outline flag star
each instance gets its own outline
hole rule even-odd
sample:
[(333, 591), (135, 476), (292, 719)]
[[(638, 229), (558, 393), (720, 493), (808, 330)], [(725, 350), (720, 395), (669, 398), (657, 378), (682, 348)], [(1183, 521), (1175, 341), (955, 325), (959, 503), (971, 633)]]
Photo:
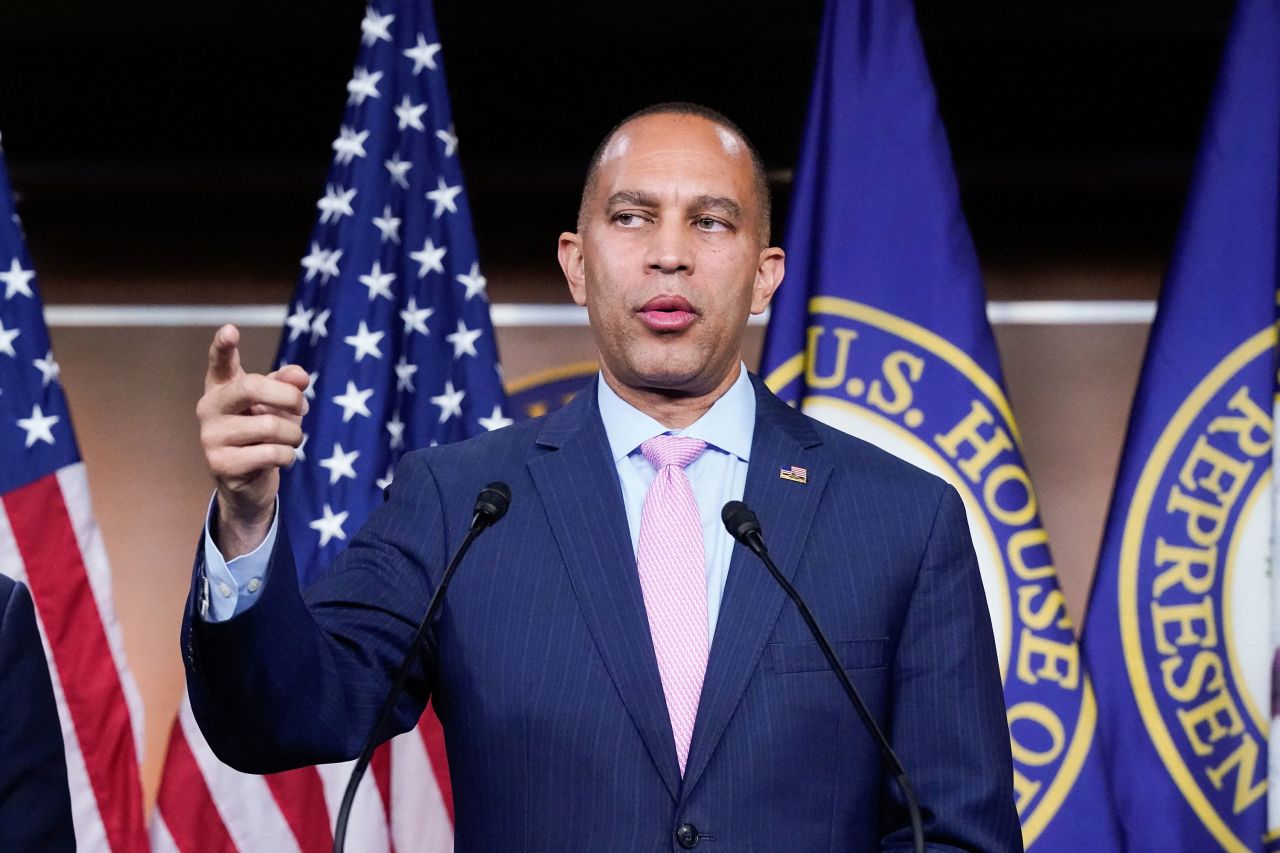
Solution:
[(428, 104), (424, 103), (416, 105), (412, 103), (409, 95), (405, 93), (399, 106), (394, 107), (394, 111), (398, 119), (398, 130), (402, 131), (409, 127), (419, 131), (426, 131), (421, 117), (428, 110)]
[(17, 420), (18, 426), (27, 432), (25, 446), (30, 449), (37, 441), (42, 441), (51, 445), (55, 443), (51, 430), (52, 426), (60, 421), (60, 417), (52, 415), (47, 416), (43, 414), (41, 407), (37, 404), (33, 409), (31, 417)]
[(333, 397), (333, 401), (343, 408), (343, 422), (347, 424), (356, 413), (366, 417), (371, 416), (371, 412), (366, 404), (374, 392), (373, 388), (362, 390), (357, 388), (353, 381), (347, 381), (344, 394)]
[(306, 271), (304, 280), (310, 283), (317, 274), (323, 273), (330, 256), (330, 252), (320, 247), (318, 243), (312, 241), (310, 252), (302, 259), (301, 264)]
[(389, 448), (393, 450), (403, 447), (404, 443), (404, 439), (405, 423), (400, 420), (398, 412), (393, 413), (392, 419), (386, 422), (385, 426), (390, 435)]
[(398, 245), (400, 244), (399, 230), (402, 220), (394, 216), (390, 204), (384, 206), (383, 216), (373, 218), (372, 223), (379, 229), (383, 244), (389, 239)]
[(436, 190), (430, 191), (425, 194), (427, 199), (434, 202), (435, 206), (433, 213), (433, 218), (440, 218), (445, 210), (451, 213), (457, 213), (457, 208), (455, 202), (456, 197), (462, 190), (461, 184), (454, 186), (449, 186), (441, 174), (438, 178), (438, 185)]
[(394, 473), (393, 466), (389, 465), (385, 476), (375, 481), (377, 488), (384, 490), (388, 488), (392, 483), (394, 479)]
[(346, 191), (340, 186), (335, 188), (331, 183), (326, 188), (324, 197), (318, 201), (316, 205), (322, 212), (320, 219), (320, 223), (337, 222), (343, 216), (355, 215), (351, 203), (357, 192), (356, 187)]
[(465, 286), (465, 300), (469, 301), (473, 296), (478, 295), (484, 297), (487, 280), (481, 273), (478, 262), (473, 262), (469, 273), (456, 275), (456, 280)]
[(60, 374), (60, 367), (54, 359), (52, 351), (50, 349), (45, 358), (33, 360), (33, 364), (42, 375), (42, 387), (47, 385), (58, 378)]
[(382, 354), (377, 344), (385, 333), (381, 332), (370, 332), (365, 321), (360, 321), (356, 335), (344, 337), (344, 342), (352, 346), (355, 350), (354, 360), (359, 363), (365, 355), (371, 355), (376, 358), (381, 358)]
[(296, 305), (294, 313), (290, 314), (286, 320), (286, 324), (290, 330), (289, 341), (293, 341), (303, 334), (308, 333), (311, 329), (311, 319), (314, 313), (314, 309), (305, 309), (300, 300)]
[(440, 50), (442, 46), (438, 43), (427, 43), (422, 33), (418, 33), (416, 47), (402, 51), (404, 56), (414, 61), (413, 75), (417, 76), (424, 67), (434, 71), (438, 69), (434, 57)]
[(367, 9), (365, 18), (361, 21), (362, 43), (369, 47), (380, 40), (393, 42), (388, 28), (395, 18), (395, 14), (379, 15), (371, 5)]
[(315, 385), (318, 380), (319, 373), (316, 371), (308, 374), (309, 378), (309, 382), (307, 387), (304, 391), (304, 397), (308, 399), (315, 399)]
[(478, 356), (475, 346), (475, 342), (483, 333), (483, 328), (468, 329), (460, 318), (457, 322), (457, 331), (445, 336), (447, 341), (454, 346), (454, 359), (460, 359), (463, 355)]
[(482, 417), (478, 419), (478, 423), (487, 431), (493, 431), (513, 424), (514, 420), (505, 416), (500, 405), (495, 404), (492, 414), (488, 417)]
[(323, 508), (323, 517), (310, 522), (309, 527), (319, 532), (320, 536), (320, 547), (324, 547), (334, 538), (345, 541), (346, 537), (343, 526), (349, 515), (347, 511), (334, 514), (329, 503), (326, 503)]
[(431, 239), (427, 238), (424, 243), (423, 249), (417, 252), (410, 252), (410, 258), (420, 264), (420, 268), (418, 272), (418, 277), (423, 279), (430, 270), (444, 274), (442, 260), (447, 252), (447, 247), (441, 247), (437, 248)]
[(379, 98), (380, 96), (377, 86), (384, 73), (380, 71), (371, 74), (363, 67), (357, 67), (352, 78), (347, 84), (347, 89), (349, 93), (348, 104), (362, 105), (366, 98)]
[(333, 452), (330, 458), (320, 460), (319, 465), (330, 470), (329, 485), (334, 485), (344, 477), (356, 479), (356, 475), (353, 464), (360, 454), (358, 450), (344, 452), (340, 443), (335, 443)]
[(410, 296), (406, 309), (401, 311), (399, 316), (403, 319), (405, 333), (410, 335), (416, 331), (428, 337), (429, 331), (425, 321), (435, 312), (433, 308), (418, 308), (415, 297)]
[(328, 336), (327, 323), (331, 313), (330, 309), (324, 309), (316, 314), (310, 326), (312, 345), (315, 345), (320, 338)]
[(305, 449), (304, 451), (309, 435), (304, 432), (300, 443), (294, 450), (295, 461), (306, 461)]
[(445, 143), (445, 150), (444, 155), (446, 158), (453, 157), (458, 143), (458, 139), (454, 132), (454, 126), (451, 124), (448, 130), (439, 129), (435, 131), (435, 136)]
[(359, 277), (359, 281), (368, 288), (368, 298), (371, 303), (377, 296), (382, 296), (389, 300), (394, 301), (390, 288), (391, 283), (395, 280), (396, 274), (392, 272), (383, 273), (379, 261), (375, 261), (369, 273)]
[(340, 277), (341, 274), (338, 266), (338, 262), (343, 254), (344, 250), (338, 249), (329, 252), (323, 262), (320, 271), (322, 276), (321, 283), (326, 284), (332, 278)]
[(367, 154), (363, 144), (371, 131), (365, 130), (358, 133), (352, 128), (342, 125), (339, 138), (333, 141), (332, 147), (335, 152), (335, 161), (341, 165), (347, 165), (356, 157), (364, 158)]
[(384, 165), (390, 173), (392, 181), (399, 186), (408, 189), (409, 185), (406, 175), (413, 165), (412, 161), (402, 161), (398, 151), (392, 155), (391, 159), (384, 161)]
[(16, 358), (16, 353), (12, 344), (13, 340), (21, 334), (20, 330), (16, 328), (8, 330), (5, 329), (2, 320), (0, 320), (0, 352)]
[(33, 293), (30, 287), (30, 283), (35, 275), (34, 270), (23, 269), (18, 259), (14, 257), (7, 272), (0, 272), (0, 281), (5, 284), (5, 296), (6, 302), (19, 292), (26, 297), (33, 298)]
[(442, 410), (438, 422), (442, 424), (452, 417), (462, 417), (461, 402), (467, 393), (463, 390), (456, 390), (451, 380), (447, 380), (442, 394), (431, 398), (431, 402)]
[(417, 365), (409, 363), (406, 356), (402, 356), (400, 360), (394, 367), (394, 371), (397, 377), (397, 391), (402, 391), (415, 392), (412, 380), (413, 375), (419, 370)]

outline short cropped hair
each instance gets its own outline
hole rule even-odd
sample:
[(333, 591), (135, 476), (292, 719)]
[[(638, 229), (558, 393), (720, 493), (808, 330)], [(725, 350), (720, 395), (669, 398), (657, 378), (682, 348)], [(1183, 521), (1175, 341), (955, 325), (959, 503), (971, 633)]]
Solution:
[(771, 232), (771, 196), (766, 169), (758, 149), (737, 124), (720, 112), (700, 104), (689, 102), (665, 102), (646, 107), (629, 115), (614, 126), (600, 142), (589, 161), (579, 208), (577, 226), (579, 233), (583, 230), (586, 220), (586, 202), (595, 190), (604, 152), (621, 128), (633, 121), (650, 116), (667, 115), (693, 116), (702, 118), (725, 129), (736, 136), (745, 144), (751, 159), (755, 190), (761, 215), (761, 241), (768, 243)]

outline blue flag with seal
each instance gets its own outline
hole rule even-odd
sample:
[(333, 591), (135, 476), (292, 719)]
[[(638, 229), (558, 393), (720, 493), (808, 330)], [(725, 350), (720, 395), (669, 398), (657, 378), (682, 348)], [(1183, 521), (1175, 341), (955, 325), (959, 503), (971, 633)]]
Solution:
[(1280, 6), (1273, 0), (1242, 0), (1231, 28), (1172, 265), (1167, 273), (1130, 423), (1084, 631), (1083, 647), (1095, 681), (1100, 711), (1099, 742), (1130, 851), (1280, 850), (1268, 816), (1268, 734), (1274, 724), (1276, 693), (1272, 683), (1275, 642), (1271, 572), (1276, 529), (1273, 473), (1280, 156)]
[(907, 0), (827, 3), (806, 131), (795, 180), (787, 238), (787, 277), (774, 302), (761, 369), (770, 388), (814, 417), (872, 442), (950, 481), (964, 498), (983, 576), (1004, 682), (1014, 760), (1016, 797), (1025, 843), (1032, 851), (1116, 850), (1109, 798), (1092, 745), (1096, 717), (1092, 689), (1084, 672), (1003, 387), (977, 260), (959, 202), (958, 189), (911, 5)]

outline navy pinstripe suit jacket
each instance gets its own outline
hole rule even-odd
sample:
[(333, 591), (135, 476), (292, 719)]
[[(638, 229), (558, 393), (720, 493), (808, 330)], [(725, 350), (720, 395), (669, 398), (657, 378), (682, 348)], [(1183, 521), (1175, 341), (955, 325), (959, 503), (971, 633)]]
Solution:
[[(397, 711), (400, 730), (411, 728), (430, 694), (445, 731), (454, 793), (457, 851), (679, 851), (674, 830), (685, 822), (697, 826), (699, 849), (723, 853), (911, 849), (905, 811), (875, 749), (798, 614), (754, 556), (735, 545), (684, 779), (680, 775), (618, 484), (592, 386), (561, 411), (465, 442), (406, 455), (387, 504), (375, 513), (326, 577), (300, 596), (287, 537), (279, 535), (263, 599), (225, 624), (204, 623), (189, 600), (183, 641), (193, 710), (215, 753), (232, 766), (258, 773), (355, 757), (444, 564), (467, 530), (475, 494), (492, 479), (509, 482), (514, 498), (508, 516), (479, 539), (447, 592), (433, 645)], [(757, 511), (775, 560), (809, 602), (872, 711), (887, 731), (918, 790), (931, 850), (1021, 850), (1002, 693), (989, 620), (962, 502), (943, 481), (786, 407), (755, 377), (757, 421), (744, 500)], [(777, 472), (794, 464), (808, 469), (808, 484), (783, 481)]]

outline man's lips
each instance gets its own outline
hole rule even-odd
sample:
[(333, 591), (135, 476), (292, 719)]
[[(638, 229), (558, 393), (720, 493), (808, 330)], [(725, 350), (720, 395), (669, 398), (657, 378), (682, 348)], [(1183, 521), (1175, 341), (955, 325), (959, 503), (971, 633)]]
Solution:
[(687, 328), (697, 320), (698, 314), (686, 298), (678, 296), (665, 295), (652, 298), (642, 306), (638, 312), (639, 318), (650, 328), (656, 331), (677, 331)]

